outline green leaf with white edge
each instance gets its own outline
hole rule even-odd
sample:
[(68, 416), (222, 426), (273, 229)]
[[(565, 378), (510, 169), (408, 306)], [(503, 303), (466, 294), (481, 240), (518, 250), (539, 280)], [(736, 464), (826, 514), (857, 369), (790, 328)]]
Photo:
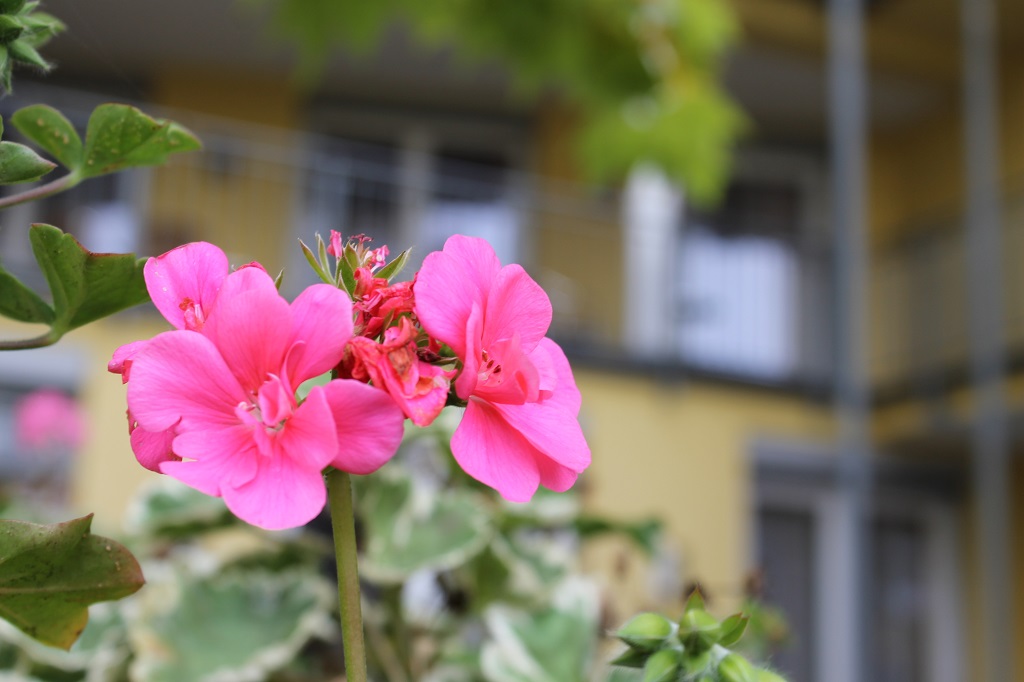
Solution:
[(391, 280), (400, 273), (407, 263), (411, 253), (411, 248), (402, 252), (394, 259), (379, 270), (375, 275), (375, 277)]
[(42, 643), (68, 649), (82, 632), (88, 619), (88, 604), (122, 598), (137, 591), (145, 583), (138, 563), (128, 550), (114, 541), (90, 533), (92, 515), (63, 523), (42, 525), (10, 520), (0, 522), (0, 616)]
[(599, 597), (595, 586), (581, 577), (562, 582), (553, 593), (550, 607), (533, 612), (496, 605), (487, 609), (484, 618), (490, 638), (482, 647), (480, 661), (484, 676), (490, 682), (581, 682), (590, 679), (590, 665), (597, 646), (597, 623), (599, 607)]
[(75, 171), (82, 165), (83, 151), (83, 143), (76, 129), (60, 111), (46, 105), (38, 104), (20, 109), (12, 115), (11, 122), (20, 133), (47, 152), (61, 164), (70, 170)]
[(441, 494), (416, 488), (413, 479), (391, 468), (372, 477), (356, 478), (359, 517), (364, 525), (367, 541), (364, 555), (360, 560), (360, 574), (370, 581), (386, 584), (402, 583), (413, 573), (421, 569), (448, 570), (462, 565), (484, 550), (494, 533), (492, 519), (482, 499), (469, 491), (449, 490)]
[(31, 182), (37, 180), (54, 169), (56, 165), (40, 156), (27, 146), (13, 142), (3, 141), (0, 145), (0, 185), (4, 185)]
[(171, 121), (152, 118), (134, 107), (118, 104), (103, 104), (94, 110), (88, 122), (84, 150), (84, 160), (79, 169), (81, 177), (86, 178), (116, 171), (129, 167), (162, 164), (171, 153), (199, 150), (202, 144), (193, 134), (182, 126)]
[(125, 525), (127, 531), (134, 536), (170, 538), (194, 538), (198, 533), (232, 524), (234, 519), (221, 498), (209, 496), (168, 477), (161, 477), (146, 487), (132, 501), (126, 514)]
[(116, 680), (115, 672), (124, 666), (130, 654), (125, 626), (118, 603), (99, 603), (89, 608), (89, 621), (82, 634), (68, 652), (41, 644), (5, 622), (0, 621), (0, 640), (17, 647), (21, 654), (40, 666), (63, 672), (59, 679), (71, 677), (65, 673), (85, 673), (87, 680)]
[(129, 633), (135, 655), (129, 674), (130, 679), (152, 682), (180, 682), (186, 680), (263, 680), (292, 661), (302, 648), (314, 638), (327, 637), (335, 630), (330, 616), (335, 597), (314, 572), (274, 574), (266, 572), (227, 573), (207, 580), (177, 582), (168, 592), (143, 593), (141, 602), (129, 620)]
[(0, 314), (8, 318), (22, 322), (48, 324), (52, 323), (55, 316), (52, 308), (38, 295), (0, 265)]
[(72, 329), (149, 300), (143, 275), (144, 259), (137, 259), (131, 254), (98, 254), (88, 251), (71, 236), (52, 226), (36, 223), (30, 229), (30, 241), (37, 261), (45, 276), (50, 288), (55, 319), (52, 324), (52, 334), (56, 339)]

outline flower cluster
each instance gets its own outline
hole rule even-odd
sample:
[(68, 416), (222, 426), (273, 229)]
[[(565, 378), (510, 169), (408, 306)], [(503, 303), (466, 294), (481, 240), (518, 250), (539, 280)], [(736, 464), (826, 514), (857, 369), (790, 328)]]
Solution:
[[(512, 501), (528, 501), (540, 485), (560, 492), (569, 488), (591, 460), (578, 420), (580, 395), (563, 351), (545, 335), (551, 320), (551, 304), (541, 288), (517, 265), (502, 266), (491, 247), (481, 239), (453, 236), (440, 252), (430, 253), (412, 282), (392, 282), (408, 254), (387, 263), (388, 247), (372, 249), (361, 235), (345, 242), (333, 231), (329, 245), (319, 242), (319, 258), (303, 244), (308, 260), (324, 282), (307, 288), (290, 304), (278, 293), (273, 279), (256, 263), (231, 271), (223, 251), (207, 243), (191, 243), (148, 261), (144, 276), (154, 304), (175, 329), (119, 348), (108, 368), (128, 383), (128, 416), (132, 447), (140, 463), (211, 495), (222, 496), (233, 514), (264, 529), (299, 526), (318, 514), (326, 501), (322, 472), (327, 466), (358, 474), (372, 473), (398, 449), (405, 417), (420, 427), (430, 424), (447, 404), (465, 405), (465, 415), (452, 440), (453, 456), (466, 472)], [(299, 385), (330, 372), (331, 379), (304, 392)]]

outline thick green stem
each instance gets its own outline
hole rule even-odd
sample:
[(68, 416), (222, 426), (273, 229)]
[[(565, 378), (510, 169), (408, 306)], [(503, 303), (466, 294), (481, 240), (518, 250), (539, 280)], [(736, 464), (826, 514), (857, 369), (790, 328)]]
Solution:
[(71, 188), (80, 183), (80, 176), (73, 172), (50, 182), (19, 193), (0, 198), (0, 209), (43, 198)]
[(348, 473), (332, 468), (327, 475), (327, 483), (333, 530), (338, 582), (340, 614), (345, 659), (346, 679), (350, 682), (367, 682), (366, 656), (361, 609), (361, 594), (358, 576), (354, 513), (351, 483)]

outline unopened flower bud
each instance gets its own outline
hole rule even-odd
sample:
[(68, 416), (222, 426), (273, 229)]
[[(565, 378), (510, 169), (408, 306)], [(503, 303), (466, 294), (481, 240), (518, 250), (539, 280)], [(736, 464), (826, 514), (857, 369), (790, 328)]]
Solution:
[(631, 646), (639, 649), (650, 650), (658, 648), (666, 638), (672, 634), (674, 623), (657, 613), (642, 613), (634, 617), (615, 633), (617, 637)]
[(718, 642), (721, 635), (721, 629), (719, 621), (705, 611), (698, 609), (694, 609), (686, 612), (681, 619), (679, 625), (679, 639), (689, 651), (696, 653), (705, 651)]
[(651, 655), (643, 669), (643, 682), (669, 682), (675, 679), (680, 667), (680, 651), (672, 649), (662, 649)]
[(719, 663), (718, 674), (722, 682), (759, 682), (760, 678), (758, 673), (748, 661), (738, 654), (729, 654)]

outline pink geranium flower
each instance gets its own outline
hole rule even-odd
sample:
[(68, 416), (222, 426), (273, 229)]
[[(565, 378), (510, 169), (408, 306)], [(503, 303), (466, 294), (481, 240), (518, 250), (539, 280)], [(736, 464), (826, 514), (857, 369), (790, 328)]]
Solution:
[[(202, 332), (206, 319), (213, 309), (221, 286), (230, 271), (228, 258), (220, 248), (205, 242), (194, 242), (176, 248), (160, 256), (149, 259), (144, 267), (144, 276), (150, 296), (156, 308), (175, 329)], [(171, 446), (174, 436), (173, 428), (165, 432), (154, 433), (140, 427), (129, 409), (128, 420), (131, 446), (139, 462), (148, 469), (158, 472), (160, 463), (179, 459), (172, 451)], [(149, 340), (141, 340), (118, 347), (108, 365), (108, 371), (121, 375), (123, 384), (128, 382), (133, 359)], [(244, 267), (263, 268), (256, 263)]]
[(55, 448), (63, 450), (77, 451), (84, 443), (86, 432), (85, 420), (81, 409), (74, 399), (59, 391), (51, 389), (42, 389), (31, 392), (19, 399), (14, 407), (14, 420), (16, 441), (22, 446), (35, 452), (51, 451)]
[(129, 411), (137, 426), (149, 438), (168, 442), (175, 458), (156, 462), (157, 469), (207, 494), (223, 497), (229, 509), (246, 522), (271, 530), (303, 525), (320, 512), (327, 497), (321, 471), (329, 465), (358, 475), (375, 471), (393, 455), (401, 439), (403, 415), (386, 393), (352, 380), (336, 380), (312, 390), (301, 404), (295, 397), (299, 383), (328, 371), (340, 361), (351, 333), (352, 306), (346, 294), (331, 285), (313, 285), (290, 305), (278, 294), (271, 278), (262, 269), (246, 268), (222, 277), (211, 308), (199, 300), (196, 319), (202, 321), (201, 333), (184, 330), (165, 332), (146, 342), (133, 357), (128, 392)]
[(377, 387), (387, 392), (416, 426), (426, 426), (433, 422), (446, 404), (450, 388), (450, 381), (455, 373), (424, 361), (417, 354), (416, 329), (409, 317), (402, 317), (398, 326), (388, 328), (384, 333), (384, 343), (378, 343), (368, 338), (356, 336), (351, 339), (343, 369), (355, 379), (363, 381), (369, 380)]
[(592, 459), (578, 421), (580, 396), (566, 358), (559, 346), (545, 336), (553, 314), (548, 297), (518, 264), (502, 267), (491, 246), (481, 239), (455, 235), (448, 239), (442, 251), (428, 255), (414, 285), (416, 315), (429, 335), (447, 344), (464, 364), (456, 383), (457, 396), (468, 401), (465, 414), (451, 441), (452, 452), (460, 466), (474, 478), (498, 490), (508, 501), (529, 501), (540, 484), (557, 492), (569, 489)]

